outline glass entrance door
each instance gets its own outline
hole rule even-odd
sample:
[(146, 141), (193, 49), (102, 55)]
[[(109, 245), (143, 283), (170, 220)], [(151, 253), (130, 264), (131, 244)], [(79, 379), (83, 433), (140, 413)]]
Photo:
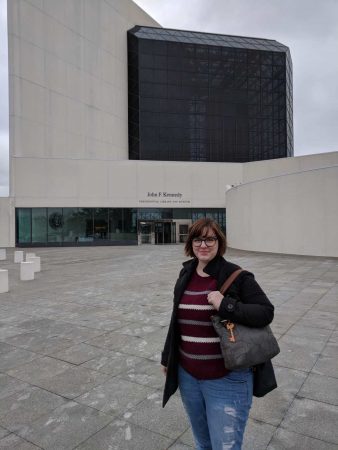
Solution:
[(176, 224), (175, 222), (171, 222), (157, 221), (159, 222), (155, 222), (155, 244), (165, 244), (176, 243)]
[(168, 221), (139, 221), (138, 224), (139, 244), (167, 244), (176, 243), (176, 223)]
[(164, 244), (165, 242), (164, 227), (164, 223), (162, 222), (156, 222), (155, 225), (155, 244)]

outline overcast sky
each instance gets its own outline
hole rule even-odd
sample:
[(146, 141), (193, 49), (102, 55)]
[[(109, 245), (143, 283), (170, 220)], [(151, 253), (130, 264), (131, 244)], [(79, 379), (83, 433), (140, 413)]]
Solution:
[[(227, 34), (274, 39), (290, 47), (293, 64), (294, 88), (294, 122), (295, 156), (338, 150), (338, 0), (183, 0), (134, 0), (139, 5), (164, 27)], [(6, 11), (6, 0), (0, 0), (0, 167), (0, 195), (8, 195), (8, 106)]]

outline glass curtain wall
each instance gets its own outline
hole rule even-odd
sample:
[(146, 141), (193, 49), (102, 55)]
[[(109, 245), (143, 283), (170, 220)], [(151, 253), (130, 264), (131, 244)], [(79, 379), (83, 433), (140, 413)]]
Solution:
[(137, 233), (137, 209), (116, 209), (110, 208), (108, 212), (109, 214), (108, 223), (109, 221), (109, 241), (120, 241), (131, 242), (135, 240), (135, 236)]
[(137, 210), (128, 208), (16, 208), (16, 245), (21, 246), (65, 246), (88, 245), (112, 245), (137, 244)]
[(93, 209), (89, 208), (63, 208), (64, 221), (63, 230), (63, 242), (73, 243), (77, 244), (82, 242), (83, 243), (89, 243), (93, 242)]
[(289, 49), (276, 41), (264, 39), (222, 35), (137, 26), (128, 31), (129, 133), (129, 159), (151, 160), (243, 162), (279, 158), (293, 155), (292, 77), (292, 63)]
[(63, 239), (62, 231), (63, 231), (63, 220), (62, 208), (48, 208), (47, 217), (47, 229), (48, 243), (61, 243)]
[(21, 208), (16, 210), (16, 236), (17, 242), (24, 244), (30, 244), (32, 241), (32, 208)]
[(16, 246), (66, 246), (89, 245), (130, 245), (137, 244), (137, 232), (138, 224), (142, 221), (169, 221), (173, 223), (177, 220), (185, 219), (194, 221), (202, 217), (211, 217), (217, 221), (225, 231), (225, 209), (194, 209), (146, 208), (142, 209), (132, 208), (16, 208)]
[(32, 211), (32, 243), (47, 242), (47, 209), (45, 208), (33, 208)]
[(94, 229), (94, 233), (93, 235), (94, 241), (106, 241), (108, 238), (108, 224), (109, 220), (108, 215), (108, 208), (97, 208), (93, 210), (94, 214), (94, 225), (93, 223)]

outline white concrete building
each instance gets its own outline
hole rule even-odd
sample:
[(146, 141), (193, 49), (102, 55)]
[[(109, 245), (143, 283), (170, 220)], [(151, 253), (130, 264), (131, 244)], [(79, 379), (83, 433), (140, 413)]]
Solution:
[(130, 0), (62, 0), (54, 1), (32, 0), (9, 0), (8, 7), (10, 141), (10, 197), (0, 199), (0, 247), (47, 245), (93, 245), (133, 243), (161, 243), (182, 241), (192, 220), (208, 214), (223, 222), (225, 207), (229, 246), (248, 250), (328, 256), (338, 256), (338, 206), (336, 198), (338, 191), (338, 152), (318, 155), (243, 163), (191, 162), (128, 160), (128, 72), (127, 31), (136, 25), (160, 27), (155, 21)]

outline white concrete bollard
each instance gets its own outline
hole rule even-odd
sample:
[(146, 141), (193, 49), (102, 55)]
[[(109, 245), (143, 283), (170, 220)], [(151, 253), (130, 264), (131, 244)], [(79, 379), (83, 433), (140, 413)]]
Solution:
[(14, 254), (14, 262), (17, 263), (21, 263), (24, 259), (24, 252), (22, 251), (15, 251)]
[(9, 291), (8, 274), (8, 270), (6, 269), (0, 269), (0, 293), (5, 293)]
[(37, 255), (34, 253), (26, 253), (25, 261), (26, 260), (27, 262), (29, 258), (34, 257)]
[(32, 261), (26, 262), (22, 261), (20, 264), (20, 280), (26, 281), (27, 280), (34, 280), (34, 262)]
[(40, 272), (41, 270), (41, 261), (40, 257), (34, 256), (26, 256), (26, 262), (33, 262), (34, 264), (34, 272)]
[(6, 260), (6, 249), (0, 249), (0, 260)]

